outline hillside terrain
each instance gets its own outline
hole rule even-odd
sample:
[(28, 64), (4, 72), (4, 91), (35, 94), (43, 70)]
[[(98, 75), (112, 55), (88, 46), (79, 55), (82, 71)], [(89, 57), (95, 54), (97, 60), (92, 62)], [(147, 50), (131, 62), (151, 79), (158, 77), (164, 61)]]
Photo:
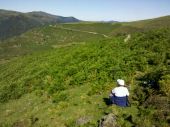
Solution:
[(88, 22), (74, 23), (74, 25), (71, 23), (63, 24), (63, 27), (69, 28), (82, 30), (89, 31), (94, 31), (100, 33), (101, 33), (112, 36), (113, 35), (128, 34), (137, 32), (141, 32), (150, 30), (160, 28), (165, 28), (170, 27), (170, 16), (165, 16), (163, 17), (162, 17), (146, 20), (131, 22), (123, 22), (105, 23), (100, 23)]
[(73, 17), (65, 17), (53, 15), (43, 12), (32, 12), (24, 13), (12, 11), (9, 11), (0, 9), (0, 40), (3, 40), (9, 37), (10, 37), (21, 34), (22, 33), (33, 28), (48, 24), (62, 23), (73, 22), (79, 22), (79, 20)]
[[(149, 28), (145, 25), (140, 25), (146, 22), (150, 22), (150, 20), (146, 21), (139, 21), (140, 26), (135, 23), (96, 23), (86, 22), (48, 25), (30, 30), (22, 35), (10, 38), (0, 43), (0, 97), (0, 126), (5, 127), (57, 127), (98, 127), (104, 116), (111, 114), (115, 117), (114, 126), (129, 127), (135, 126), (140, 127), (146, 126), (147, 127), (168, 127), (170, 123), (170, 71), (170, 36), (169, 18), (163, 17), (158, 20), (153, 19)], [(121, 108), (114, 105), (110, 106), (108, 98), (111, 89), (116, 86), (115, 80), (119, 78), (124, 79), (130, 92), (129, 100), (132, 106), (125, 108)], [(161, 20), (163, 24), (162, 26), (154, 25)], [(130, 33), (129, 40), (125, 40)], [(104, 127), (110, 127), (109, 125)]]
[(166, 17), (162, 17), (150, 20), (138, 21), (130, 23), (113, 23), (83, 22), (73, 23), (59, 24), (47, 25), (43, 27), (32, 29), (25, 33), (19, 36), (7, 39), (3, 41), (0, 41), (0, 63), (3, 63), (11, 58), (16, 57), (23, 55), (30, 54), (37, 51), (46, 50), (60, 46), (60, 47), (69, 43), (75, 43), (104, 39), (111, 38), (114, 36), (127, 36), (128, 34), (132, 34), (138, 32), (142, 32), (160, 28), (169, 28), (170, 26), (170, 16), (164, 16)]

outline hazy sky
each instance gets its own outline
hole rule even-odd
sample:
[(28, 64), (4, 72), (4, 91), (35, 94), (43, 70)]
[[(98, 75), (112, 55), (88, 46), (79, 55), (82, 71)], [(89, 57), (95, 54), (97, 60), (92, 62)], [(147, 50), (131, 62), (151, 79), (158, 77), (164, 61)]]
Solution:
[(57, 15), (66, 16), (73, 16), (79, 19), (84, 20), (89, 20), (93, 21), (100, 20), (108, 20), (125, 21), (129, 21), (145, 19), (157, 17), (161, 16), (170, 15), (170, 0), (0, 0), (0, 9), (3, 9), (12, 10), (24, 12), (37, 11), (42, 11)]

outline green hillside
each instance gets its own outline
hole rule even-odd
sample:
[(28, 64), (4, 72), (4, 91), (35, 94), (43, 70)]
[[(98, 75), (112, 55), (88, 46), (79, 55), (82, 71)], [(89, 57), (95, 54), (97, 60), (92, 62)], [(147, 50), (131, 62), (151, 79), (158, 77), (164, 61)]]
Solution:
[[(115, 27), (111, 24), (113, 23), (101, 23), (93, 22), (89, 22), (85, 23), (87, 22), (84, 22), (80, 23), (70, 23), (59, 25), (65, 28), (78, 29), (78, 30), (87, 31), (97, 32), (97, 33), (109, 35), (109, 34)], [(118, 22), (117, 24), (119, 24)]]
[(33, 28), (38, 27), (45, 25), (52, 24), (61, 23), (74, 22), (78, 22), (81, 21), (73, 17), (65, 17), (53, 15), (43, 12), (34, 12), (24, 13), (13, 11), (4, 10), (0, 9), (0, 40), (3, 40), (14, 36), (19, 35)]
[[(113, 37), (109, 34), (113, 30), (109, 28), (113, 24), (93, 24), (96, 26), (86, 30), (87, 24), (82, 24), (86, 27), (81, 27), (80, 24), (65, 24), (59, 27), (54, 25), (32, 30), (18, 37), (12, 38), (1, 43), (0, 48), (2, 60), (12, 59), (10, 61), (0, 63), (0, 70), (0, 126), (6, 127), (11, 126), (15, 127), (19, 126), (34, 127), (44, 126), (55, 127), (97, 127), (103, 116), (112, 113), (116, 116), (116, 124), (125, 127), (137, 126), (142, 127), (144, 126), (149, 127), (153, 126), (160, 127), (168, 127), (170, 120), (169, 102), (170, 94), (170, 71), (170, 28), (161, 28), (139, 33), (133, 33), (128, 41), (124, 43), (125, 35)], [(120, 108), (116, 106), (108, 106), (108, 96), (112, 88), (116, 86), (115, 82), (117, 78), (123, 78), (129, 85), (131, 107), (125, 108)], [(100, 34), (94, 34), (83, 31), (96, 32)], [(109, 38), (102, 36), (102, 34), (109, 35)], [(70, 28), (71, 26), (73, 30), (63, 29), (63, 28)], [(102, 31), (100, 28), (107, 27)], [(82, 32), (74, 30), (82, 30)], [(12, 57), (19, 56), (16, 58)]]
[(63, 28), (56, 27), (56, 25), (49, 25), (51, 26), (47, 26), (39, 28), (34, 29), (27, 32), (17, 37), (11, 38), (4, 41), (0, 43), (0, 59), (1, 63), (4, 61), (11, 59), (11, 58), (20, 56), (33, 53), (34, 52), (46, 50), (53, 49), (65, 46), (69, 46), (73, 44), (73, 45), (77, 43), (82, 43), (82, 44), (87, 41), (90, 41), (104, 39), (104, 37), (100, 35), (93, 34), (85, 32), (80, 32), (62, 29)]
[(66, 45), (72, 43), (76, 43), (90, 41), (104, 39), (111, 38), (116, 35), (117, 36), (124, 35), (124, 36), (138, 32), (142, 32), (160, 28), (166, 28), (170, 27), (170, 20), (169, 16), (165, 16), (167, 17), (162, 17), (154, 19), (125, 23), (103, 23), (91, 22), (71, 23), (51, 25), (33, 29), (19, 36), (14, 37), (0, 42), (0, 63), (3, 63), (13, 57), (16, 57), (27, 54), (30, 54), (36, 51), (40, 51), (58, 47), (58, 46), (63, 47), (61, 46)]
[(165, 28), (170, 27), (170, 16), (163, 16), (165, 17), (161, 17), (153, 19), (139, 21), (131, 22), (118, 22), (112, 23), (94, 22), (90, 22), (72, 23), (61, 24), (58, 26), (65, 28), (73, 29), (77, 30), (88, 31), (96, 32), (102, 34), (104, 34), (108, 36), (123, 35), (130, 34), (138, 32), (142, 32), (152, 30), (152, 29)]
[(139, 28), (151, 29), (154, 28), (166, 27), (170, 27), (170, 16), (165, 16), (163, 17), (162, 17), (151, 19), (144, 20), (138, 21), (133, 22), (125, 23), (125, 25), (129, 25)]
[(119, 23), (113, 23), (113, 26), (117, 27), (114, 29), (113, 30), (111, 34), (113, 35), (128, 34), (139, 32), (148, 31), (153, 29), (164, 28), (170, 27), (170, 16), (163, 16), (165, 17), (161, 17), (152, 19), (137, 21), (131, 22), (122, 22), (121, 24)]

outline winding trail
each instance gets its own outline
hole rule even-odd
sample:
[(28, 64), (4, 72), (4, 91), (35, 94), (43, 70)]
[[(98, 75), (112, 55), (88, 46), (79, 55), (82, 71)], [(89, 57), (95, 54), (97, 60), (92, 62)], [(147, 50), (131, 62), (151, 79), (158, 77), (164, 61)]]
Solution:
[(62, 29), (71, 31), (82, 32), (96, 35), (100, 35), (106, 38), (110, 38), (110, 37), (104, 34), (99, 33), (90, 31), (86, 31), (75, 29), (67, 28), (63, 27), (59, 26), (61, 27), (55, 26), (56, 27)]

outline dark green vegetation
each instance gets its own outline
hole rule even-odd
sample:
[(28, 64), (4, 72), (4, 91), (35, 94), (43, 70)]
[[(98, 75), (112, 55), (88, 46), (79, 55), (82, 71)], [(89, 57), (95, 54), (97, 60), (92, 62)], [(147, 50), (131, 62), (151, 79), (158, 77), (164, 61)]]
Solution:
[[(170, 29), (167, 24), (164, 28), (156, 27), (152, 29), (132, 32), (129, 40), (125, 42), (124, 40), (129, 33), (124, 32), (120, 32), (117, 36), (113, 36), (111, 27), (118, 28), (121, 24), (87, 23), (81, 23), (79, 24), (64, 24), (59, 26), (53, 25), (32, 30), (18, 37), (7, 40), (0, 45), (1, 57), (0, 72), (0, 125), (5, 127), (8, 126), (28, 126), (71, 127), (97, 127), (103, 115), (111, 113), (115, 114), (117, 120), (117, 124), (123, 127), (128, 127), (137, 126), (142, 127), (144, 126), (149, 127), (153, 126), (160, 127), (168, 127), (170, 120), (169, 102), (170, 94)], [(131, 107), (125, 108), (120, 108), (116, 106), (108, 106), (108, 96), (111, 89), (116, 85), (115, 80), (122, 77), (129, 84)], [(100, 33), (101, 34), (93, 34), (82, 31), (88, 31)], [(108, 35), (109, 37), (102, 36), (102, 34)], [(7, 57), (9, 61), (4, 61)], [(81, 32), (74, 30), (81, 30)], [(19, 56), (16, 58), (13, 56)], [(65, 29), (62, 28), (71, 28)]]
[[(53, 25), (45, 26), (40, 28), (32, 29), (18, 37), (14, 37), (0, 42), (0, 62), (3, 63), (12, 57), (15, 57), (27, 54), (31, 54), (33, 52), (42, 50), (47, 49), (55, 48), (59, 45), (61, 46), (60, 47), (69, 43), (77, 43), (97, 40), (111, 38), (114, 36), (118, 36), (122, 35), (126, 36), (128, 34), (132, 34), (138, 32), (142, 32), (147, 31), (152, 29), (165, 28), (170, 27), (170, 16), (165, 16), (167, 17), (156, 18), (156, 19), (140, 21), (132, 23), (98, 23), (92, 22), (70, 23), (57, 25)], [(93, 33), (88, 33), (88, 32), (92, 32)]]
[(79, 32), (67, 30), (62, 29), (58, 27), (50, 25), (51, 26), (46, 26), (41, 28), (37, 28), (29, 31), (26, 33), (21, 35), (21, 36), (8, 39), (4, 41), (0, 44), (0, 58), (2, 62), (11, 58), (11, 57), (15, 57), (27, 54), (32, 54), (30, 53), (35, 52), (45, 50), (52, 49), (64, 46), (69, 46), (74, 43), (83, 43), (90, 40), (91, 41), (104, 38), (100, 35), (94, 35), (89, 33)]
[(22, 33), (32, 28), (33, 28), (48, 24), (62, 23), (73, 22), (79, 22), (79, 20), (73, 17), (65, 17), (52, 15), (44, 12), (34, 12), (24, 13), (12, 11), (2, 10), (0, 10), (0, 40), (6, 39), (6, 38), (21, 34)]

